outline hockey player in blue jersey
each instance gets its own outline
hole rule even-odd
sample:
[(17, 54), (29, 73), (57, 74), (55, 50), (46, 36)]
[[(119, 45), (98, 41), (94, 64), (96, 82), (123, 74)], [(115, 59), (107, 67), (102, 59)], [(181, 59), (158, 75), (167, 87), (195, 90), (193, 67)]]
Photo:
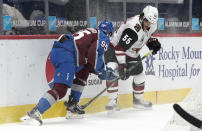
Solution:
[(82, 92), (87, 80), (89, 73), (93, 73), (97, 75), (100, 79), (105, 80), (110, 80), (116, 77), (112, 69), (106, 67), (103, 61), (103, 57), (104, 51), (106, 51), (108, 46), (110, 42), (109, 38), (112, 34), (114, 29), (112, 23), (105, 20), (99, 25), (98, 29), (94, 28), (88, 28), (75, 33), (76, 34), (69, 34), (61, 35), (58, 40), (54, 42), (53, 47), (50, 53), (50, 59), (55, 69), (53, 85), (52, 89), (47, 91), (41, 98), (36, 106), (23, 117), (20, 119), (23, 121), (32, 121), (31, 125), (35, 123), (38, 125), (42, 125), (42, 121), (40, 116), (46, 111), (55, 103), (66, 95), (68, 88), (71, 88), (71, 92), (68, 103), (67, 111), (78, 114), (83, 114), (86, 112), (78, 106), (78, 103)]

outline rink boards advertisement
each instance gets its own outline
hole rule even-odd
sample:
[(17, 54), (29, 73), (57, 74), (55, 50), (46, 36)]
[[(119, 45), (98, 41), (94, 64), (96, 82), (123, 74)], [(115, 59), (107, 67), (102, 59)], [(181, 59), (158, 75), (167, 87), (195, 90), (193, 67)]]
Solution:
[[(24, 105), (29, 105), (36, 104), (40, 98), (46, 91), (50, 89), (50, 84), (53, 80), (54, 69), (48, 56), (54, 41), (60, 36), (56, 35), (45, 35), (43, 36), (18, 36), (2, 37), (0, 41), (0, 79), (1, 83), (0, 94), (1, 98), (0, 105), (0, 110), (3, 108), (8, 111), (7, 107), (11, 108), (15, 106), (19, 106), (30, 110), (30, 106), (25, 108)], [(200, 77), (202, 65), (202, 43), (201, 45), (202, 38), (202, 34), (198, 34), (195, 36), (183, 35), (173, 36), (156, 34), (156, 36), (162, 44), (161, 50), (155, 55), (151, 55), (142, 61), (144, 66), (144, 71), (146, 79), (145, 93), (145, 97), (151, 100), (153, 104), (159, 104), (163, 103), (176, 102), (183, 99), (190, 90), (192, 88), (198, 85), (201, 81)], [(103, 90), (106, 86), (105, 81), (100, 81), (96, 75), (90, 74), (89, 78), (82, 94), (82, 99), (87, 99), (84, 103), (86, 102)], [(132, 99), (126, 95), (131, 95), (132, 91), (132, 77), (126, 81), (119, 81), (119, 93), (124, 101)], [(142, 56), (148, 52), (148, 50), (145, 46), (140, 53)], [(94, 104), (106, 103), (107, 99), (105, 98)], [(68, 100), (68, 95), (67, 95), (60, 101)], [(172, 93), (177, 96), (181, 96), (180, 99), (172, 96)], [(172, 97), (174, 100), (167, 100), (167, 97)], [(106, 91), (101, 97), (107, 96)], [(64, 108), (60, 102), (62, 109)], [(69, 89), (67, 94), (69, 94), (70, 90)]]
[(164, 90), (182, 88), (191, 88), (195, 86), (200, 82), (199, 75), (201, 74), (202, 60), (202, 51), (201, 46), (202, 48), (201, 42), (202, 38), (200, 37), (159, 37), (159, 39), (162, 45), (162, 47), (158, 53), (157, 55), (148, 57), (145, 62), (145, 72), (146, 76), (147, 90)]

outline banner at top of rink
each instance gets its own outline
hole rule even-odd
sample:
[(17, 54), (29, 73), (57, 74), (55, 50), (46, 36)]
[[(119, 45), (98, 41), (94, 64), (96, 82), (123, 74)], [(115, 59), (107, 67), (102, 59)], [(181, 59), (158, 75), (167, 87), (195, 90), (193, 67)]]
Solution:
[[(9, 40), (16, 39), (20, 39), (18, 40), (23, 39), (56, 39), (61, 35), (57, 34), (51, 34), (47, 35), (0, 35), (0, 40), (5, 39)], [(155, 37), (202, 37), (202, 33), (186, 34), (175, 34), (161, 33), (157, 33), (152, 35)]]

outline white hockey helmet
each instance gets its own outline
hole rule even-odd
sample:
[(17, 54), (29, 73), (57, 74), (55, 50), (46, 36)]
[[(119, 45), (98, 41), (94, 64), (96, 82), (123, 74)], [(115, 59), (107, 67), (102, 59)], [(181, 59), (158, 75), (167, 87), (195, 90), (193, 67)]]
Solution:
[(144, 17), (145, 18), (151, 23), (153, 23), (151, 24), (157, 23), (158, 19), (158, 9), (155, 7), (149, 5), (147, 6), (143, 9)]

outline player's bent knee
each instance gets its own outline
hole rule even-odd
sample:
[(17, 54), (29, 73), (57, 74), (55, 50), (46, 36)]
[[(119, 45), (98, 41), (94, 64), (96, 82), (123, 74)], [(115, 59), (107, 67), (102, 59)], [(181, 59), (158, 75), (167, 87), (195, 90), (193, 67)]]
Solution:
[(67, 89), (70, 87), (64, 84), (56, 83), (55, 83), (52, 89), (47, 92), (52, 95), (55, 99), (56, 100), (61, 99), (66, 95), (67, 91)]
[(133, 82), (136, 84), (140, 84), (144, 82), (145, 82), (145, 76), (143, 72), (137, 75), (134, 75)]

